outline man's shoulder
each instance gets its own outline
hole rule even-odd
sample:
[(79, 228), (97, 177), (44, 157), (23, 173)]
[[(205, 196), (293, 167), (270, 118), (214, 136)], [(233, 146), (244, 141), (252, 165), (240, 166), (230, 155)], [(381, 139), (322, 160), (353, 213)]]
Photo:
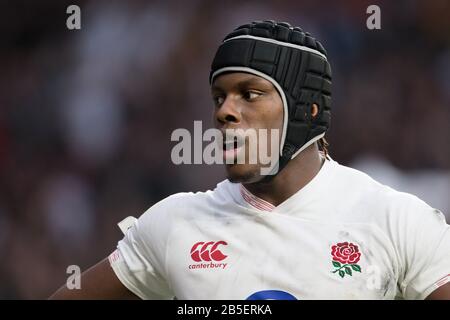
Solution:
[(232, 188), (231, 183), (227, 180), (217, 183), (217, 185), (214, 189), (210, 190), (194, 192), (181, 192), (173, 194), (161, 200), (149, 208), (143, 215), (164, 215), (165, 217), (188, 218), (194, 217), (198, 218), (205, 214), (224, 203), (230, 203), (232, 200)]
[(378, 217), (383, 219), (387, 218), (392, 219), (398, 218), (412, 220), (419, 218), (425, 212), (429, 212), (435, 210), (424, 201), (415, 195), (397, 190), (388, 185), (384, 185), (367, 174), (356, 169), (335, 163), (338, 182), (335, 187), (340, 189), (342, 192), (347, 194), (347, 199), (357, 207), (365, 210), (374, 218)]
[(224, 180), (216, 185), (214, 189), (209, 189), (204, 191), (186, 192), (181, 192), (173, 194), (163, 199), (159, 203), (160, 205), (169, 206), (178, 206), (183, 205), (184, 207), (191, 206), (195, 206), (207, 204), (211, 205), (212, 203), (220, 200), (224, 198), (230, 199), (231, 195), (231, 191), (232, 185), (228, 180)]

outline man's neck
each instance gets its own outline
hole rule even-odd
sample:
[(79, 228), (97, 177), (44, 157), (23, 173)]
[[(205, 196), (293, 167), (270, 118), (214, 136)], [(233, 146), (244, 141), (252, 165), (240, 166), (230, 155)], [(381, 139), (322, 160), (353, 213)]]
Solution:
[(321, 168), (324, 161), (323, 157), (320, 154), (317, 145), (313, 144), (298, 155), (288, 163), (284, 169), (271, 180), (269, 182), (245, 184), (244, 185), (252, 194), (276, 206), (277, 206), (292, 196), (306, 185), (317, 175)]

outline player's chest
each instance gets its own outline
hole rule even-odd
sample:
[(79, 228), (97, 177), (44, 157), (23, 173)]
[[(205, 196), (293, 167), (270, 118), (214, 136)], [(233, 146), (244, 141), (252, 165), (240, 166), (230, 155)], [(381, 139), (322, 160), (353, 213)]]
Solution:
[(396, 293), (397, 273), (393, 250), (381, 234), (364, 225), (342, 224), (330, 224), (292, 219), (251, 220), (239, 219), (231, 219), (218, 222), (211, 220), (182, 225), (173, 232), (167, 254), (168, 276), (174, 290), (179, 298), (192, 299), (362, 299), (392, 299)]

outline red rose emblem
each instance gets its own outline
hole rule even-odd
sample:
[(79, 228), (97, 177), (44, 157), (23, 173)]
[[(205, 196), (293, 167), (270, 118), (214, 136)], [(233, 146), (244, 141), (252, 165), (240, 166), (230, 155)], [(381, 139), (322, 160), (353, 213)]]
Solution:
[(332, 251), (331, 253), (333, 257), (333, 260), (336, 261), (346, 264), (352, 264), (357, 263), (360, 259), (361, 254), (359, 251), (358, 246), (352, 243), (344, 242), (332, 246)]
[(331, 272), (333, 273), (337, 273), (343, 278), (346, 274), (352, 277), (352, 271), (361, 272), (361, 267), (356, 263), (360, 260), (361, 254), (357, 245), (352, 243), (344, 242), (342, 243), (338, 243), (331, 247), (332, 263), (336, 269)]

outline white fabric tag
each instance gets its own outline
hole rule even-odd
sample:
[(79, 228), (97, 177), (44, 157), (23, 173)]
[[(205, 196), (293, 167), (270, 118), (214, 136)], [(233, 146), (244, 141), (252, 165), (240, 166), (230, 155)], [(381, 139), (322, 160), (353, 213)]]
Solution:
[(128, 216), (117, 224), (121, 230), (123, 234), (126, 234), (126, 231), (134, 225), (137, 220), (136, 218), (132, 216)]

